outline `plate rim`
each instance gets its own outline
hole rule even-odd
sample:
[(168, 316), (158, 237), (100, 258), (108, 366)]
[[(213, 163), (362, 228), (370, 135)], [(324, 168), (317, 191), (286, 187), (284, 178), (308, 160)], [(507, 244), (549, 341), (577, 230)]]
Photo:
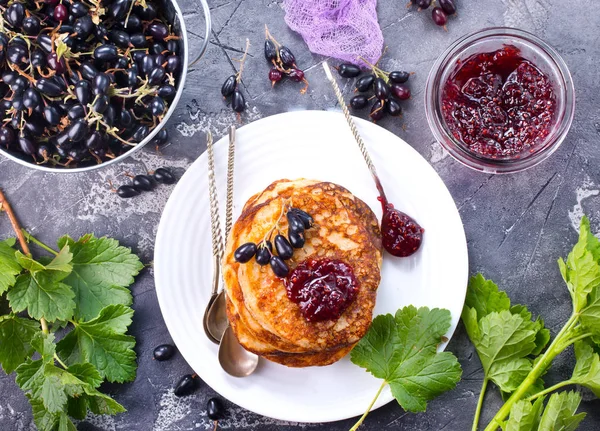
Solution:
[[(154, 278), (156, 295), (164, 322), (174, 343), (178, 346), (185, 344), (184, 335), (171, 330), (170, 323), (171, 319), (165, 311), (163, 296), (167, 289), (161, 289), (158, 282), (161, 265), (157, 265), (159, 245), (163, 242), (166, 229), (165, 215), (170, 215), (174, 201), (172, 197), (177, 194), (179, 189), (184, 188), (182, 179), (198, 164), (206, 163), (207, 154), (205, 150), (188, 168), (171, 193), (162, 211), (154, 245)], [(412, 152), (426, 163), (433, 172), (452, 202), (461, 227), (460, 249), (465, 261), (465, 267), (463, 271), (464, 286), (462, 294), (462, 301), (463, 305), (466, 298), (469, 267), (468, 245), (463, 221), (455, 201), (442, 178), (425, 157), (400, 137), (387, 129), (366, 120), (353, 116), (354, 121), (361, 126), (372, 127), (379, 127), (383, 133), (389, 134), (391, 139), (398, 140), (400, 145), (404, 145), (408, 151)], [(282, 421), (306, 423), (326, 423), (344, 420), (360, 415), (365, 411), (351, 412), (342, 416), (321, 416), (315, 419), (295, 416), (288, 414), (280, 415), (268, 409), (256, 409), (237, 399), (233, 401), (226, 397), (230, 401), (249, 411), (259, 415)], [(280, 117), (313, 116), (333, 115), (343, 119), (342, 111), (303, 110), (280, 113), (262, 118), (242, 126), (238, 130), (249, 127), (258, 127), (257, 123), (261, 124), (266, 121), (283, 121)], [(373, 411), (391, 402), (394, 398), (387, 385), (370, 411)], [(460, 314), (457, 323), (450, 328), (447, 334), (448, 341), (442, 346), (441, 350), (445, 350), (455, 333), (460, 319)], [(217, 139), (214, 145), (215, 149), (227, 144), (227, 134)], [(218, 393), (221, 393), (207, 381), (202, 375), (198, 374), (206, 384)], [(182, 356), (189, 366), (193, 368), (183, 351), (178, 347)], [(386, 145), (382, 141), (374, 145)], [(204, 313), (204, 305), (199, 309)]]

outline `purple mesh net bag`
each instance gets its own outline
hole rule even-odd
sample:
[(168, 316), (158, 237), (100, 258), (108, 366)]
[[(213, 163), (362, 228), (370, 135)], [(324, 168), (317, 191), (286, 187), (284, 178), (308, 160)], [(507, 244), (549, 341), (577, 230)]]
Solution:
[(360, 55), (372, 63), (377, 61), (383, 49), (383, 36), (377, 18), (376, 8), (377, 0), (285, 0), (284, 7), (286, 11), (285, 20), (289, 27), (301, 35), (311, 51), (315, 53), (333, 57), (360, 65), (365, 65), (356, 58)]

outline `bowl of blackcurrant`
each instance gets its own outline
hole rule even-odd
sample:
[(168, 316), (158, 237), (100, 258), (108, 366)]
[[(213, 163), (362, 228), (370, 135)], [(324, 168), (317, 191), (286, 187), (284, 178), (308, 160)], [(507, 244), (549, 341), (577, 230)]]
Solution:
[(188, 66), (198, 61), (205, 51), (210, 36), (210, 15), (206, 0), (200, 0), (205, 17), (205, 36), (199, 55), (189, 64), (189, 47), (183, 15), (175, 0), (0, 0), (0, 154), (21, 164), (41, 170), (56, 172), (79, 172), (106, 166), (124, 159), (150, 142), (163, 143), (168, 137), (164, 125), (172, 114), (182, 94)]

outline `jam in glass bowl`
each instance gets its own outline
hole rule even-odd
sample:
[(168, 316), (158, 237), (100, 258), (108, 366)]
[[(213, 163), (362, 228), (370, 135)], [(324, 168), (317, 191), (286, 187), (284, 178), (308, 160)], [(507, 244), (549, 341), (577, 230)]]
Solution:
[(465, 36), (447, 49), (434, 64), (429, 76), (426, 89), (426, 111), (429, 125), (437, 140), (456, 159), (467, 166), (484, 172), (497, 173), (517, 172), (538, 164), (556, 150), (565, 138), (572, 122), (575, 104), (572, 78), (565, 63), (556, 51), (534, 35), (520, 30), (508, 28), (490, 28)]

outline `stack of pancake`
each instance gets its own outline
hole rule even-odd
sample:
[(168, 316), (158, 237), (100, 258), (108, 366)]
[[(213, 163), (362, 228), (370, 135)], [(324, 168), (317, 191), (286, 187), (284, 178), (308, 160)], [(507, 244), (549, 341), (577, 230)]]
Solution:
[[(332, 183), (301, 179), (295, 181), (279, 180), (248, 200), (229, 237), (223, 265), (227, 297), (227, 311), (231, 326), (241, 345), (247, 349), (269, 360), (292, 367), (301, 367), (330, 364), (344, 357), (367, 331), (372, 320), (382, 260), (381, 237), (377, 218), (367, 205), (344, 188)], [(291, 269), (308, 258), (340, 260), (350, 265), (359, 284), (357, 297), (337, 319), (309, 323), (301, 313), (299, 305), (288, 299), (284, 281), (276, 276), (268, 265), (262, 267), (253, 259), (243, 265), (234, 260), (234, 251), (241, 245), (248, 242), (259, 243), (279, 218), (284, 202), (307, 212), (314, 218), (315, 226), (305, 232), (306, 242), (304, 248), (295, 250), (293, 257), (287, 262)], [(284, 216), (278, 226), (283, 235), (287, 235), (287, 221)]]

